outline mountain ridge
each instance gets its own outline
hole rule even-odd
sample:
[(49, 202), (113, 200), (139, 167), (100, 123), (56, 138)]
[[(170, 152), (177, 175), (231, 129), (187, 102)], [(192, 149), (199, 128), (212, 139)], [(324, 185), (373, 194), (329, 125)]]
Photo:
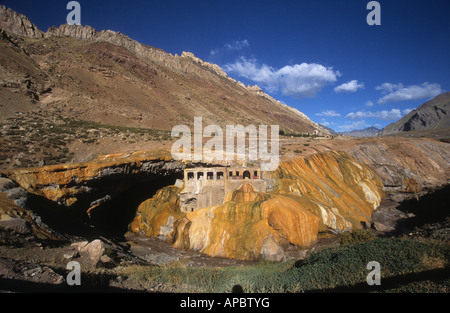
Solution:
[(363, 129), (354, 130), (345, 132), (338, 132), (339, 136), (340, 135), (355, 137), (376, 137), (380, 131), (381, 130), (373, 126), (368, 127)]

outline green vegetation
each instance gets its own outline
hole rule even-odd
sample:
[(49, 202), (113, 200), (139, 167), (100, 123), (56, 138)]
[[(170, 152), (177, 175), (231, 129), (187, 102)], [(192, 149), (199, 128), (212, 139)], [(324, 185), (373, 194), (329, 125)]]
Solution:
[(280, 131), (280, 136), (292, 137), (309, 138), (315, 139), (316, 138), (324, 137), (326, 136), (322, 136), (313, 134), (307, 134), (291, 133), (287, 133), (281, 130)]
[[(283, 263), (262, 262), (257, 265), (242, 267), (214, 268), (188, 268), (179, 263), (164, 268), (154, 267), (135, 266), (122, 269), (121, 275), (126, 275), (129, 279), (144, 282), (149, 281), (172, 285), (183, 286), (191, 292), (230, 292), (234, 286), (239, 285), (246, 292), (273, 292), (277, 293), (292, 292), (331, 291), (342, 290), (351, 291), (404, 292), (447, 292), (450, 281), (448, 269), (450, 256), (449, 244), (415, 239), (392, 239), (384, 238), (333, 248), (325, 249), (312, 255), (303, 261), (291, 261)], [(366, 267), (370, 261), (378, 261), (381, 266), (381, 286), (369, 287), (366, 282), (366, 277), (370, 272)], [(437, 274), (438, 277), (431, 280), (427, 277)], [(448, 275), (442, 275), (443, 270)]]

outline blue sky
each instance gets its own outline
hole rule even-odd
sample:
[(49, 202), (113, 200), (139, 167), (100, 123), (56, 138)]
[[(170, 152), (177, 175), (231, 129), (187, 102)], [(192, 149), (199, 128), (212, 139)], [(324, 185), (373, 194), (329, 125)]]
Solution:
[[(89, 25), (99, 30), (108, 29), (119, 31), (140, 42), (179, 55), (184, 51), (190, 51), (203, 60), (220, 65), (231, 77), (248, 85), (257, 85), (273, 97), (303, 112), (316, 122), (325, 124), (338, 131), (364, 128), (372, 125), (381, 128), (391, 123), (438, 94), (450, 90), (450, 0), (419, 1), (395, 0), (381, 0), (381, 25), (369, 26), (366, 21), (369, 0), (247, 0), (169, 1), (165, 0), (139, 1), (113, 0), (109, 1), (81, 0), (81, 25)], [(58, 26), (66, 22), (68, 1), (13, 1), (0, 1), (0, 3), (26, 15), (43, 31), (53, 25)]]

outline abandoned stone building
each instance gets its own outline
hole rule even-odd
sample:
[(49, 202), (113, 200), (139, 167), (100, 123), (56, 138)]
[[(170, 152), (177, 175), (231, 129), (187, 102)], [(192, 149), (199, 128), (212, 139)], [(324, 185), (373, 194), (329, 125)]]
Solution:
[(264, 177), (264, 173), (259, 168), (243, 167), (209, 167), (207, 168), (195, 168), (185, 169), (184, 174), (184, 185), (180, 193), (180, 208), (182, 212), (192, 212), (196, 210), (216, 205), (222, 204), (228, 195), (239, 188), (244, 183), (249, 183), (259, 192), (266, 192), (270, 185), (271, 178)]

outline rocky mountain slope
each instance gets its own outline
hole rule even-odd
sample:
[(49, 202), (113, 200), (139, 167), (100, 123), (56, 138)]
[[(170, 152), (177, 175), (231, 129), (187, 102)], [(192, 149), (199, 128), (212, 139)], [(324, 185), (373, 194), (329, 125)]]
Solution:
[(188, 52), (183, 52), (180, 56), (167, 53), (159, 49), (141, 44), (120, 33), (109, 31), (98, 31), (88, 26), (63, 25), (59, 27), (52, 27), (44, 34), (24, 16), (0, 5), (0, 17), (2, 32), (0, 50), (1, 85), (6, 96), (2, 97), (3, 109), (14, 105), (9, 91), (29, 94), (37, 102), (29, 107), (37, 108), (67, 117), (119, 126), (138, 127), (169, 130), (177, 124), (192, 125), (194, 116), (202, 116), (205, 124), (228, 125), (279, 125), (287, 131), (301, 133), (317, 131), (327, 133), (300, 112), (287, 106), (265, 94), (260, 88), (247, 86), (232, 79), (218, 66), (203, 61)]
[(448, 137), (450, 134), (450, 92), (438, 95), (438, 96), (422, 105), (408, 114), (398, 121), (389, 125), (379, 132), (379, 136), (417, 133), (427, 135), (435, 133), (438, 134), (443, 134)]

